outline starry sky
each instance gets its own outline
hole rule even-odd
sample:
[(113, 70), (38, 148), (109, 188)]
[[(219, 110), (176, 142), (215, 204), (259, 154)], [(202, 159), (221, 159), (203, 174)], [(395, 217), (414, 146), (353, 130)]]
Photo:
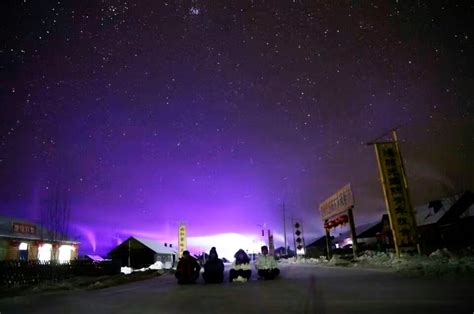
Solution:
[(231, 234), (233, 238), (259, 236), (262, 224), (274, 232), (277, 246), (282, 245), (283, 219), (281, 204), (285, 202), (288, 223), (293, 218), (302, 220), (307, 241), (324, 234), (317, 204), (350, 181), (357, 201), (354, 210), (356, 225), (379, 219), (385, 210), (373, 147), (365, 144), (397, 127), (414, 205), (474, 187), (474, 59), (472, 18), (474, 6), (470, 1), (213, 1), (209, 0), (141, 1), (1, 1), (0, 91), (0, 215), (38, 220), (41, 207), (57, 185), (67, 189), (71, 210), (71, 233), (80, 240), (82, 253), (104, 253), (131, 234), (163, 241), (176, 241), (178, 222), (186, 221), (191, 244), (208, 250), (214, 236)]

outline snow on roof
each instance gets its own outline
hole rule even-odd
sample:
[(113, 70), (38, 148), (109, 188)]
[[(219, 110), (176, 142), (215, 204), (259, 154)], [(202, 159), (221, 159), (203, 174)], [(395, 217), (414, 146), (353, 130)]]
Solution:
[[(431, 224), (438, 222), (444, 215), (452, 207), (455, 202), (459, 199), (460, 195), (456, 195), (456, 196), (444, 198), (439, 200), (434, 201), (415, 207), (416, 219), (418, 227), (419, 226)], [(432, 205), (435, 203), (439, 204), (441, 207), (436, 209)]]
[(132, 237), (136, 240), (140, 242), (157, 253), (166, 254), (176, 254), (176, 251), (168, 247), (166, 247), (157, 241), (136, 237)]
[(472, 204), (465, 213), (466, 216), (474, 216), (474, 204)]
[(98, 255), (86, 255), (86, 257), (87, 257), (93, 261), (96, 262), (100, 262), (105, 260), (105, 259)]

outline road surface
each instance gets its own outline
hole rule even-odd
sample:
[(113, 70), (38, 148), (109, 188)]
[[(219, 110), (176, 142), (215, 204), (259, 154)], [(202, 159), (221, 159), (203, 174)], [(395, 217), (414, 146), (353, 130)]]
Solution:
[(408, 278), (387, 271), (347, 268), (326, 267), (311, 265), (282, 265), (282, 275), (280, 279), (273, 281), (256, 280), (254, 273), (252, 280), (246, 283), (227, 283), (216, 285), (204, 285), (201, 279), (196, 285), (184, 286), (177, 285), (172, 275), (166, 275), (148, 280), (99, 290), (71, 291), (0, 299), (0, 314), (19, 313), (115, 313), (214, 313), (218, 314), (237, 313), (378, 313), (386, 314), (434, 313), (474, 313), (474, 280), (465, 278), (444, 279)]

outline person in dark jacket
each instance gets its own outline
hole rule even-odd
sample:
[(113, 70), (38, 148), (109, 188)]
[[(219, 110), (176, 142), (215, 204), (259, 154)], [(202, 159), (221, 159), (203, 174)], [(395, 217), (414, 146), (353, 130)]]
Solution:
[(204, 266), (204, 273), (202, 274), (203, 278), (206, 283), (222, 283), (224, 276), (223, 271), (224, 273), (224, 265), (222, 260), (218, 258), (218, 255), (215, 247), (212, 247), (209, 254), (209, 258), (206, 262)]
[(233, 263), (229, 273), (229, 282), (246, 282), (251, 277), (250, 260), (248, 256), (244, 250), (240, 249), (234, 255), (235, 259), (234, 263)]
[(199, 276), (200, 266), (194, 257), (190, 256), (189, 251), (185, 250), (183, 254), (178, 263), (176, 272), (175, 276), (178, 280), (178, 284), (190, 284), (195, 283)]

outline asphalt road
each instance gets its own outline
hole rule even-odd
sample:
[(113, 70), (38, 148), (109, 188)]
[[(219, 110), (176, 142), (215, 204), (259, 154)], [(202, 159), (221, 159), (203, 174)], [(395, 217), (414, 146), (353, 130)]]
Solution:
[(256, 280), (254, 273), (252, 280), (246, 283), (228, 283), (213, 285), (204, 285), (201, 278), (196, 285), (184, 286), (177, 285), (173, 276), (166, 275), (148, 280), (99, 290), (80, 291), (30, 295), (5, 299), (0, 299), (0, 314), (19, 313), (178, 313), (320, 313), (380, 313), (385, 314), (434, 313), (474, 313), (474, 280), (465, 278), (444, 279), (410, 278), (385, 271), (361, 269), (334, 268), (309, 265), (290, 265), (282, 267), (282, 277), (274, 281)]

